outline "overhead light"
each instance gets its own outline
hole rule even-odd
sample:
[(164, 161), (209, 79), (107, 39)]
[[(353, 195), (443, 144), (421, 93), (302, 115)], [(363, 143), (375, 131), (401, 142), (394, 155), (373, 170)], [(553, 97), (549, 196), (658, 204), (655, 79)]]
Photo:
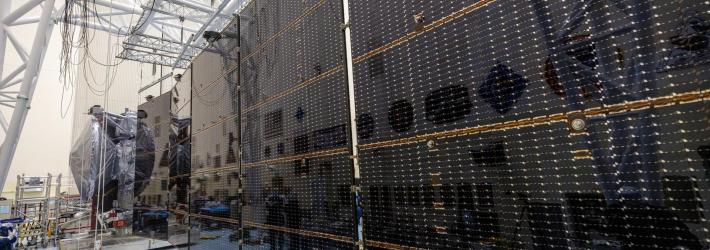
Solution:
[(210, 43), (216, 42), (222, 38), (222, 36), (219, 32), (213, 31), (205, 31), (203, 34), (203, 38), (207, 40)]
[(234, 32), (224, 31), (220, 33), (221, 32), (211, 31), (206, 31), (203, 33), (203, 37), (208, 43), (213, 43), (223, 38), (237, 39), (238, 35)]

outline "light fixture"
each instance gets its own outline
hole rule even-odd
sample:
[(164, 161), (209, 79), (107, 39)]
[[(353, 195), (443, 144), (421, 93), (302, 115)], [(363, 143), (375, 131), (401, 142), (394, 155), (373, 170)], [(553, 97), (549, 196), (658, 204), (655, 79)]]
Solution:
[(220, 40), (220, 39), (225, 38), (237, 39), (238, 37), (237, 33), (226, 31), (221, 32), (213, 31), (205, 31), (203, 34), (203, 38), (209, 42), (209, 43), (213, 43)]
[(203, 38), (207, 40), (209, 43), (213, 43), (221, 39), (223, 35), (218, 32), (214, 31), (205, 31), (203, 34)]

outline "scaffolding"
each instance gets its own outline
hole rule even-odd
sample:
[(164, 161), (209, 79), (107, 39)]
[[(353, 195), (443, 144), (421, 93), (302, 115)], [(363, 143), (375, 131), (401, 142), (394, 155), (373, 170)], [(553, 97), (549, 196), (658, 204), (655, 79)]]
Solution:
[[(54, 179), (50, 173), (45, 176), (27, 176), (23, 175), (17, 175), (17, 183), (14, 204), (13, 216), (19, 221), (16, 225), (18, 229), (18, 236), (17, 247), (21, 249), (32, 248), (38, 245), (45, 247), (56, 238), (56, 217), (59, 213), (59, 208), (56, 201), (61, 195), (61, 174)], [(56, 180), (56, 184), (53, 184), (53, 180)], [(55, 192), (52, 197), (53, 190)]]

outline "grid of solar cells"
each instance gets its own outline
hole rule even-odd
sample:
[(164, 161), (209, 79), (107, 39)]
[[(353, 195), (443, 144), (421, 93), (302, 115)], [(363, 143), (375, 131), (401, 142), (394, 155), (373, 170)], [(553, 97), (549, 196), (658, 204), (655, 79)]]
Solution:
[[(342, 18), (340, 3), (336, 1), (304, 1), (297, 4), (280, 1), (255, 1), (241, 13), (242, 63), (241, 71), (242, 101), (242, 167), (245, 206), (243, 216), (245, 232), (251, 235), (264, 235), (265, 243), (272, 248), (350, 248), (354, 246), (353, 201), (349, 186), (352, 179), (350, 162), (347, 153), (347, 85), (343, 84), (344, 74), (332, 71), (344, 61), (341, 24)], [(295, 11), (285, 9), (296, 9), (296, 15), (287, 14)]]
[[(135, 194), (136, 198), (133, 209), (133, 215), (132, 228), (133, 234), (157, 239), (168, 240), (167, 206), (170, 202), (169, 197), (171, 154), (170, 130), (171, 122), (171, 93), (165, 93), (138, 106), (139, 114), (139, 123), (144, 124), (148, 128), (137, 134), (137, 141), (152, 140), (153, 148), (145, 151), (137, 152), (136, 159), (137, 170), (136, 175), (138, 180), (135, 184)], [(145, 173), (151, 173), (147, 177)]]
[[(237, 89), (238, 77), (235, 71), (238, 64), (238, 23), (233, 20), (222, 33), (222, 38), (210, 43), (210, 48), (198, 56), (192, 63), (190, 79), (192, 85), (190, 102), (182, 105), (191, 108), (191, 162), (189, 179), (188, 203), (175, 208), (176, 217), (180, 215), (189, 227), (189, 240), (191, 249), (225, 249), (238, 247), (237, 237), (239, 230), (238, 220), (240, 211), (238, 188), (239, 181), (238, 164), (238, 146), (236, 142), (237, 112)], [(176, 179), (185, 177), (177, 174)]]
[(708, 142), (707, 86), (707, 44), (708, 33), (700, 31), (709, 5), (705, 1), (555, 1), (473, 0), (469, 1), (352, 1), (354, 59), (362, 182), (365, 238), (367, 246), (387, 248), (513, 248), (532, 249), (623, 247), (628, 248), (674, 248), (699, 249), (708, 243), (705, 218), (707, 180), (702, 153)]
[[(367, 0), (350, 2), (359, 157), (361, 206), (355, 210), (352, 167), (349, 149), (349, 121), (341, 1), (331, 0), (286, 1), (254, 0), (244, 10), (214, 47), (194, 60), (191, 73), (192, 145), (189, 201), (182, 210), (174, 209), (175, 218), (182, 213), (202, 238), (193, 242), (195, 248), (267, 247), (272, 248), (354, 248), (358, 210), (363, 212), (364, 247), (378, 249), (430, 248), (533, 249), (589, 248), (593, 249), (706, 248), (710, 242), (705, 216), (708, 205), (708, 79), (710, 24), (707, 20), (709, 3), (699, 0), (671, 1), (587, 1), (499, 0), (421, 1)], [(242, 228), (243, 244), (237, 243)]]
[[(339, 248), (353, 246), (353, 207), (350, 195), (351, 168), (343, 147), (347, 144), (345, 133), (347, 117), (343, 75), (324, 74), (325, 70), (335, 68), (343, 60), (340, 24), (342, 18), (340, 4), (335, 1), (304, 1), (297, 3), (286, 3), (278, 1), (252, 1), (232, 24), (241, 24), (241, 29), (228, 30), (216, 44), (221, 45), (202, 53), (192, 64), (192, 164), (189, 208), (173, 212), (189, 217), (191, 228), (199, 230), (202, 240), (190, 240), (195, 248), (224, 248), (237, 246), (239, 223), (244, 230), (244, 245), (280, 247), (318, 247), (329, 246)], [(241, 69), (237, 69), (236, 58), (236, 38), (241, 38)], [(239, 203), (239, 172), (243, 178), (243, 204)], [(239, 140), (237, 122), (238, 116), (242, 118), (241, 144), (235, 143)], [(243, 148), (241, 170), (238, 161), (240, 144)], [(241, 96), (237, 96), (237, 84), (241, 85)], [(304, 82), (315, 83), (308, 87)], [(308, 98), (317, 95), (325, 98)]]
[(167, 187), (168, 193), (166, 205), (167, 219), (165, 217), (167, 234), (167, 241), (176, 246), (183, 246), (191, 244), (191, 238), (199, 239), (199, 232), (191, 228), (190, 218), (187, 212), (189, 211), (191, 202), (191, 175), (193, 163), (192, 160), (192, 138), (191, 134), (193, 125), (191, 103), (193, 97), (192, 93), (193, 89), (192, 80), (192, 68), (190, 67), (180, 75), (176, 76), (177, 82), (173, 89), (169, 92), (170, 100), (168, 104), (170, 112), (169, 119), (164, 126), (169, 126), (169, 149), (167, 153), (170, 157)]

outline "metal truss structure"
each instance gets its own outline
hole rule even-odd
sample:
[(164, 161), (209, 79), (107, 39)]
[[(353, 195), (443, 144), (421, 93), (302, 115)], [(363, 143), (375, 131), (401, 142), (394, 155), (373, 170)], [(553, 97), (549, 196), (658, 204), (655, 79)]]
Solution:
[(224, 0), (214, 8), (188, 0), (151, 0), (146, 4), (141, 6), (143, 13), (137, 23), (130, 32), (129, 36), (124, 42), (124, 50), (117, 56), (120, 58), (157, 64), (174, 68), (186, 68), (194, 56), (207, 47), (207, 43), (202, 37), (202, 33), (207, 30), (221, 31), (232, 18), (235, 13), (249, 1), (239, 0)]
[[(56, 23), (64, 22), (127, 37), (123, 42), (123, 50), (115, 57), (136, 61), (167, 66), (177, 69), (186, 68), (192, 59), (209, 45), (201, 35), (206, 31), (221, 31), (233, 17), (250, 0), (227, 0), (215, 1), (216, 7), (198, 0), (96, 0), (86, 1), (92, 21), (84, 19), (80, 16), (64, 17), (65, 4), (83, 5), (82, 1), (30, 0), (25, 1), (18, 7), (12, 9), (12, 1), (2, 0), (0, 4), (0, 106), (13, 110), (9, 120), (0, 109), (0, 127), (5, 134), (0, 151), (0, 192), (4, 185), (20, 135), (26, 119), (48, 44)], [(5, 52), (11, 46), (23, 63), (5, 74)], [(20, 41), (12, 27), (23, 27), (30, 25), (36, 27), (33, 39), (24, 35)], [(30, 38), (32, 47), (28, 50), (24, 46)]]

